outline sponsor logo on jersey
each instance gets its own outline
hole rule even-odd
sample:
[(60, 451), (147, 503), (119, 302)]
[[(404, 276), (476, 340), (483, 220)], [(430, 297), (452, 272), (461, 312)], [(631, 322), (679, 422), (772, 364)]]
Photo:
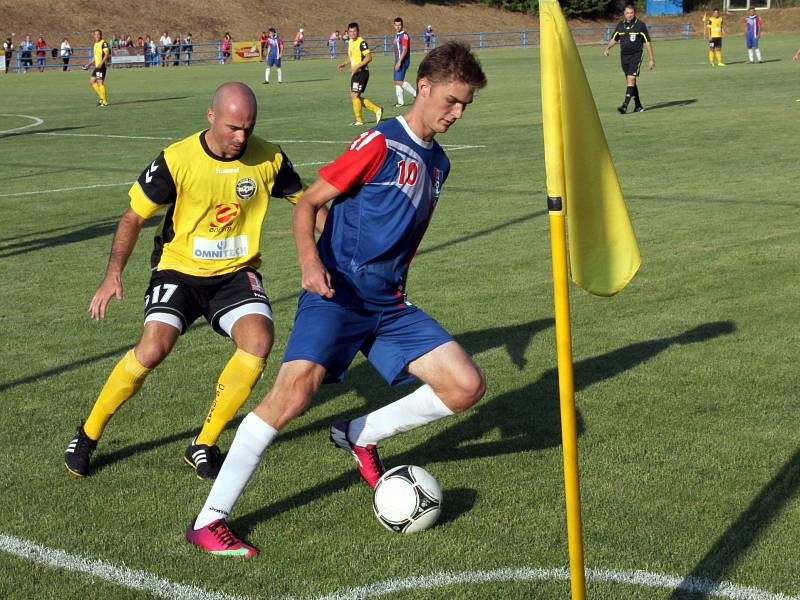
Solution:
[(214, 212), (211, 218), (209, 232), (219, 232), (232, 230), (232, 226), (240, 211), (240, 205), (237, 203), (223, 203), (214, 205)]
[(432, 170), (433, 190), (433, 195), (432, 199), (435, 204), (437, 202), (440, 194), (441, 180), (441, 173), (438, 167), (434, 167)]
[(239, 173), (240, 169), (239, 167), (234, 167), (236, 168), (216, 168), (215, 170), (217, 174), (224, 174)]
[(231, 259), (248, 255), (248, 235), (242, 235), (220, 239), (209, 239), (197, 237), (193, 238), (193, 256), (200, 259), (219, 260)]
[(245, 178), (239, 179), (236, 184), (236, 194), (239, 199), (244, 200), (248, 200), (254, 196), (258, 188), (256, 182), (252, 178), (246, 177)]

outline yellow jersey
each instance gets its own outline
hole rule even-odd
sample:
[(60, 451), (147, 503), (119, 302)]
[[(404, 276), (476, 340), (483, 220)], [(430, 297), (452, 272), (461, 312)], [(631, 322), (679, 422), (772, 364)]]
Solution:
[(104, 59), (109, 53), (109, 48), (107, 42), (102, 39), (93, 44), (93, 55), (95, 66), (99, 68), (102, 63)]
[(245, 267), (258, 268), (261, 262), (260, 243), (262, 226), (267, 214), (270, 196), (283, 197), (293, 204), (299, 200), (304, 188), (299, 176), (279, 146), (251, 135), (244, 151), (238, 158), (226, 159), (215, 156), (207, 145), (204, 131), (192, 135), (167, 147), (143, 172), (129, 191), (131, 209), (142, 218), (148, 218), (166, 207), (166, 213), (157, 232), (151, 262), (152, 270), (173, 270), (189, 275), (207, 277), (230, 273)]
[[(366, 56), (370, 51), (368, 44), (361, 36), (355, 39), (348, 40), (348, 54), (350, 61), (352, 67), (363, 61)], [(368, 70), (366, 65), (359, 70)]]
[(723, 25), (723, 17), (709, 17), (708, 20), (707, 25), (710, 32), (710, 38), (721, 38), (723, 35), (722, 29)]

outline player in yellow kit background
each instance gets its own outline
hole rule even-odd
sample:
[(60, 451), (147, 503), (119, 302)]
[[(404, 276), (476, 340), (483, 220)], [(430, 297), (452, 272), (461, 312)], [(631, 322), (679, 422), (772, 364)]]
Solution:
[(99, 108), (108, 106), (105, 82), (108, 63), (110, 59), (110, 51), (107, 42), (103, 39), (101, 29), (96, 29), (93, 33), (94, 42), (92, 49), (92, 56), (90, 61), (83, 65), (83, 70), (87, 70), (91, 66), (93, 70), (90, 80), (90, 84), (97, 94), (99, 98), (98, 103)]
[(705, 29), (706, 36), (709, 42), (709, 51), (708, 56), (710, 65), (714, 67), (714, 58), (716, 57), (718, 66), (726, 66), (723, 61), (722, 50), (722, 39), (725, 33), (723, 21), (718, 9), (713, 9), (711, 17), (707, 18)]
[(383, 109), (373, 103), (363, 95), (366, 89), (369, 78), (368, 66), (372, 59), (372, 55), (367, 43), (360, 35), (358, 23), (353, 22), (348, 25), (348, 59), (337, 65), (340, 71), (349, 65), (351, 76), (351, 96), (355, 120), (351, 125), (358, 126), (363, 125), (362, 105), (375, 113), (376, 123), (380, 123), (382, 117)]

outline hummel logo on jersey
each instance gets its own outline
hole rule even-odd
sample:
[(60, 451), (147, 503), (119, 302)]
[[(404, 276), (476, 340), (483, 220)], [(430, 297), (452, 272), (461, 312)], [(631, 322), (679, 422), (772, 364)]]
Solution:
[(153, 162), (148, 169), (148, 170), (145, 174), (145, 179), (146, 183), (150, 184), (153, 178), (153, 174), (159, 169), (159, 167), (154, 160)]

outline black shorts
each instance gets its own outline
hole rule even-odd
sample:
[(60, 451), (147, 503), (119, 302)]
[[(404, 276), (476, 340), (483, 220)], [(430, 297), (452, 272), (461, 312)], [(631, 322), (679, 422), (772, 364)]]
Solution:
[(261, 275), (253, 268), (245, 268), (233, 273), (210, 277), (199, 277), (168, 270), (154, 272), (144, 298), (144, 311), (145, 321), (160, 321), (174, 326), (183, 333), (201, 314), (218, 334), (229, 337), (233, 325), (239, 317), (249, 314), (261, 314), (272, 320), (271, 305), (263, 287)]
[(106, 77), (106, 72), (107, 68), (105, 65), (99, 68), (94, 68), (92, 72), (92, 77), (100, 81), (104, 82)]
[(351, 91), (359, 94), (363, 93), (366, 89), (369, 78), (369, 71), (363, 70), (352, 75), (351, 80)]
[(635, 54), (625, 54), (621, 55), (621, 66), (626, 76), (639, 76), (640, 69), (643, 53), (637, 53)]
[(709, 48), (714, 49), (721, 49), (722, 47), (722, 40), (721, 36), (716, 38), (711, 38), (709, 41)]

